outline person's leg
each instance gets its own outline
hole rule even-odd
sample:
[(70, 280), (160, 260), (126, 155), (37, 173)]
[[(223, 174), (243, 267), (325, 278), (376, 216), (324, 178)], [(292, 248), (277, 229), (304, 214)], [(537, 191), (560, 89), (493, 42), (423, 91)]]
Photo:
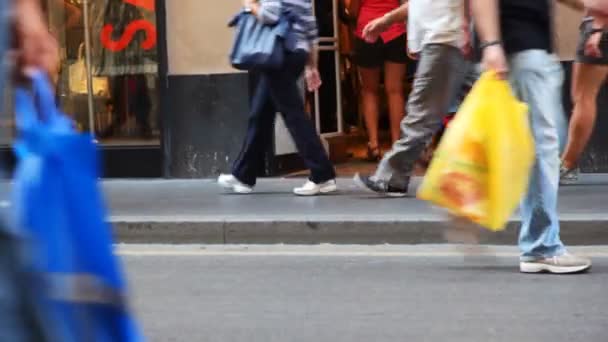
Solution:
[(380, 158), (380, 153), (378, 133), (379, 111), (379, 89), (381, 70), (383, 59), (382, 53), (385, 45), (380, 39), (373, 43), (369, 43), (357, 37), (354, 47), (354, 60), (358, 68), (361, 87), (361, 106), (368, 136), (368, 158), (371, 160), (376, 160)]
[(512, 84), (519, 98), (529, 105), (530, 122), (535, 144), (536, 161), (533, 167), (528, 190), (522, 202), (521, 209), (522, 225), (519, 237), (519, 246), (521, 250), (521, 272), (536, 272), (547, 271), (559, 273), (568, 273), (588, 268), (591, 264), (586, 260), (569, 256), (560, 238), (560, 226), (557, 208), (559, 173), (559, 147), (558, 126), (559, 118), (563, 118), (563, 107), (561, 103), (561, 89), (563, 82), (563, 71), (557, 58), (542, 50), (530, 50), (513, 55), (510, 60), (510, 75)]
[(145, 75), (136, 75), (136, 95), (136, 99), (133, 99), (132, 111), (135, 115), (136, 120), (141, 136), (146, 139), (151, 138), (152, 134), (152, 131), (149, 118), (152, 107), (149, 91)]
[(405, 105), (404, 82), (406, 71), (406, 64), (390, 62), (386, 62), (384, 68), (384, 78), (385, 90), (387, 95), (390, 121), (391, 142), (394, 143), (401, 137), (401, 130), (400, 123), (403, 119), (405, 110)]
[(600, 45), (602, 56), (591, 56), (586, 54), (586, 43), (593, 33), (593, 20), (584, 19), (580, 26), (580, 35), (576, 52), (576, 59), (573, 70), (573, 77), (571, 95), (574, 106), (571, 118), (569, 129), (560, 131), (560, 146), (562, 153), (562, 166), (560, 170), (560, 184), (574, 184), (578, 179), (578, 171), (577, 164), (591, 136), (597, 113), (597, 107), (596, 102), (599, 91), (608, 74), (608, 36), (603, 36)]
[(463, 56), (459, 49), (450, 46), (438, 44), (424, 46), (419, 62), (412, 90), (407, 105), (407, 115), (401, 123), (402, 138), (395, 142), (391, 151), (386, 154), (380, 163), (374, 175), (364, 182), (367, 188), (377, 192), (386, 192), (389, 187), (406, 190), (409, 183), (409, 177), (415, 163), (431, 139), (433, 134), (440, 128), (443, 119), (447, 112), (450, 99), (462, 72)]
[(400, 124), (405, 114), (405, 100), (404, 83), (407, 71), (407, 39), (405, 34), (404, 34), (388, 42), (383, 46), (384, 62), (384, 78), (385, 90), (387, 95), (390, 121), (391, 143), (394, 143), (401, 138), (401, 133)]
[(270, 99), (269, 95), (268, 78), (266, 75), (262, 74), (258, 83), (257, 89), (254, 95), (249, 116), (247, 133), (240, 153), (233, 165), (232, 174), (239, 181), (251, 187), (255, 185), (259, 169), (264, 160), (264, 154), (272, 141), (275, 116), (274, 111), (265, 110), (266, 104)]
[(574, 106), (570, 121), (568, 141), (562, 158), (565, 169), (574, 169), (592, 134), (597, 113), (597, 96), (608, 75), (608, 66), (604, 65), (598, 65), (575, 63), (574, 67), (572, 89), (572, 98)]
[(375, 67), (373, 68), (359, 67), (359, 72), (361, 83), (361, 99), (362, 109), (368, 137), (368, 144), (371, 151), (377, 151), (379, 147), (378, 129), (379, 113), (379, 98), (380, 68)]
[(316, 184), (321, 184), (332, 180), (336, 177), (334, 169), (315, 129), (304, 110), (303, 94), (297, 83), (307, 59), (307, 55), (303, 53), (296, 53), (286, 55), (285, 67), (281, 71), (268, 73), (267, 79), (271, 97), (278, 111), (283, 115), (286, 125), (305, 164), (311, 171), (310, 181)]

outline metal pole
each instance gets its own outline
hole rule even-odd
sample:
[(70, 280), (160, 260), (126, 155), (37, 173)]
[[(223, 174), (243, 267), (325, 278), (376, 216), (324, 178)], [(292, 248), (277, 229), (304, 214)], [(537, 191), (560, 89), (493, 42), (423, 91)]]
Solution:
[(314, 90), (314, 101), (315, 127), (317, 131), (318, 134), (321, 134), (321, 125), (320, 104), (320, 99), (318, 90)]
[(342, 100), (341, 77), (340, 45), (339, 34), (339, 19), (338, 12), (339, 8), (338, 4), (338, 0), (334, 0), (333, 5), (333, 19), (334, 33), (335, 43), (334, 48), (336, 80), (336, 93), (337, 105), (336, 109), (338, 133), (343, 133), (344, 131)]
[(91, 41), (90, 34), (89, 15), (89, 11), (88, 0), (83, 0), (83, 17), (84, 27), (85, 49), (85, 61), (87, 76), (87, 95), (88, 109), (89, 129), (90, 133), (94, 138), (95, 134), (94, 106), (93, 97), (93, 84), (92, 69), (90, 61), (91, 61)]

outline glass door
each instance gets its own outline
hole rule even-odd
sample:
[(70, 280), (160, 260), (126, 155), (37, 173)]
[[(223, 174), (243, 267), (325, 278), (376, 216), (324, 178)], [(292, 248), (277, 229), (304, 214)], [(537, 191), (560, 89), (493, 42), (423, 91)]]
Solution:
[(87, 131), (96, 136), (102, 145), (121, 146), (140, 146), (159, 145), (157, 46), (155, 8), (153, 0), (45, 0), (44, 4), (50, 28), (60, 47), (61, 65), (53, 76), (60, 105), (65, 112), (71, 116), (79, 130)]
[(323, 83), (320, 89), (315, 91), (311, 110), (317, 131), (320, 135), (325, 137), (342, 134), (344, 131), (342, 100), (341, 78), (341, 68), (339, 31), (338, 0), (312, 0), (319, 31), (319, 69)]

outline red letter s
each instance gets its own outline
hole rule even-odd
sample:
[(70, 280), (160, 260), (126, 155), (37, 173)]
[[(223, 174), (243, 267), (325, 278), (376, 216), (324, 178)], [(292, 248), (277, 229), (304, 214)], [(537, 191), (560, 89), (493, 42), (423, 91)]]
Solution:
[(113, 25), (109, 24), (105, 25), (101, 31), (101, 41), (104, 47), (113, 52), (123, 51), (132, 41), (136, 33), (141, 30), (146, 31), (146, 39), (141, 43), (141, 48), (145, 50), (149, 50), (155, 47), (157, 42), (156, 30), (154, 25), (147, 21), (142, 19), (143, 20), (136, 20), (128, 24), (122, 36), (117, 40), (113, 40), (112, 35), (114, 29)]

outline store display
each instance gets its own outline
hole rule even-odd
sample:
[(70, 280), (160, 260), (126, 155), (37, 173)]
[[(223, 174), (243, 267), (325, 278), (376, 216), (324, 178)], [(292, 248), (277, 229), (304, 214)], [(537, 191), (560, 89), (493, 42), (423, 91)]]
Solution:
[(113, 76), (143, 74), (156, 74), (158, 69), (155, 18), (154, 8), (151, 1), (117, 0), (90, 0), (91, 25), (90, 26), (92, 41), (91, 47), (92, 51), (91, 62), (94, 75), (101, 76)]
[[(76, 62), (69, 66), (69, 88), (72, 93), (79, 94), (88, 94), (88, 85), (87, 70), (83, 52), (84, 52), (84, 44), (81, 44), (78, 51), (78, 58)], [(93, 94), (100, 96), (108, 96), (109, 90), (108, 78), (106, 77), (92, 76), (92, 86)]]

